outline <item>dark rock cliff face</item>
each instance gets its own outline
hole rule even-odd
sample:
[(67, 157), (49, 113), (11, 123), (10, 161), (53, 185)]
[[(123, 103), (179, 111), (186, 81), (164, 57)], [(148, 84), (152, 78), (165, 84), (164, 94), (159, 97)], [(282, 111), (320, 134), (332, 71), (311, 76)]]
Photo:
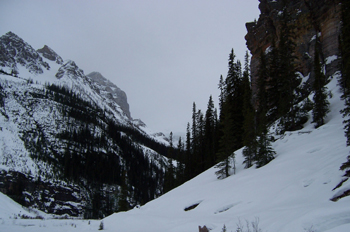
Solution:
[(50, 67), (48, 63), (44, 61), (38, 52), (34, 50), (31, 46), (22, 39), (12, 32), (8, 32), (3, 36), (0, 37), (0, 65), (1, 69), (5, 68), (9, 69), (13, 73), (18, 73), (18, 65), (21, 65), (28, 69), (30, 73), (35, 74), (42, 74), (44, 69), (48, 70)]
[(41, 53), (43, 57), (44, 57), (52, 61), (54, 61), (58, 64), (63, 64), (63, 60), (59, 55), (46, 45), (42, 48), (37, 50), (37, 52)]
[[(314, 77), (313, 68), (315, 42), (316, 34), (318, 34), (321, 44), (321, 57), (325, 67), (326, 76), (328, 77), (334, 74), (338, 68), (338, 46), (338, 39), (340, 27), (340, 9), (339, 0), (293, 0), (288, 2), (288, 11), (292, 13), (292, 17), (296, 26), (295, 33), (295, 37), (296, 49), (295, 54), (297, 59), (296, 64), (297, 71), (304, 76), (310, 75), (308, 81), (312, 82)], [(252, 84), (253, 94), (253, 101), (257, 88), (257, 83), (259, 62), (261, 51), (266, 52), (274, 40), (278, 46), (281, 23), (279, 19), (279, 15), (282, 9), (282, 0), (260, 0), (259, 8), (261, 13), (257, 22), (250, 22), (245, 25), (248, 32), (245, 37), (248, 48), (252, 54), (251, 63)]]
[(62, 183), (53, 183), (42, 181), (39, 179), (35, 179), (22, 173), (11, 171), (7, 172), (1, 169), (0, 174), (0, 191), (26, 207), (29, 207), (41, 209), (48, 213), (52, 214), (77, 217), (82, 216), (83, 212), (87, 212), (87, 207), (85, 206), (89, 197), (87, 193), (77, 185), (72, 184), (62, 185)]

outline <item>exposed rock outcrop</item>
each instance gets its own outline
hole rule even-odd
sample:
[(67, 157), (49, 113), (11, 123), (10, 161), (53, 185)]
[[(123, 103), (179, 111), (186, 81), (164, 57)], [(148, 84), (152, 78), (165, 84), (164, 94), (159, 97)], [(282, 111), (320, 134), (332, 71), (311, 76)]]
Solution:
[(37, 50), (37, 52), (41, 53), (43, 57), (44, 57), (48, 59), (57, 63), (58, 64), (63, 64), (63, 60), (59, 55), (46, 45), (42, 48)]
[(61, 66), (55, 76), (56, 76), (56, 78), (60, 79), (65, 75), (66, 75), (73, 79), (77, 79), (77, 77), (83, 77), (84, 75), (84, 73), (82, 69), (79, 69), (79, 68), (74, 61), (68, 60), (66, 63)]
[(18, 65), (25, 67), (30, 73), (35, 74), (42, 74), (45, 68), (46, 70), (50, 69), (49, 64), (45, 62), (37, 51), (31, 46), (22, 39), (12, 32), (9, 32), (4, 35), (0, 37), (0, 66), (3, 71), (10, 73), (18, 73)]
[[(296, 26), (295, 33), (295, 37), (296, 49), (295, 54), (297, 59), (296, 64), (297, 69), (304, 77), (310, 74), (309, 79), (312, 83), (314, 75), (313, 71), (314, 51), (316, 34), (318, 34), (321, 42), (321, 59), (325, 66), (326, 76), (329, 77), (337, 71), (338, 63), (338, 37), (340, 29), (340, 9), (339, 0), (293, 0), (288, 3), (288, 11), (292, 13), (293, 22)], [(281, 0), (260, 0), (259, 8), (261, 13), (257, 22), (250, 22), (245, 25), (248, 32), (245, 37), (248, 48), (252, 54), (251, 63), (253, 98), (257, 90), (257, 83), (259, 62), (261, 51), (266, 52), (274, 40), (278, 46), (281, 27), (280, 16), (283, 7)]]
[(58, 184), (42, 181), (39, 179), (36, 180), (32, 177), (19, 172), (0, 170), (0, 191), (23, 205), (23, 206), (42, 209), (51, 214), (62, 215), (68, 215), (77, 217), (79, 216), (83, 216), (84, 211), (86, 211), (86, 203), (88, 196), (86, 192), (84, 193), (78, 185), (68, 184), (63, 186), (62, 181)]
[[(104, 77), (101, 73), (97, 72), (93, 72), (87, 75), (87, 77), (89, 77), (94, 87), (95, 91), (99, 92), (99, 94), (105, 97), (105, 99), (116, 102), (121, 108), (126, 115), (131, 119), (131, 115), (129, 109), (129, 105), (127, 101), (127, 97), (126, 93), (110, 81)], [(114, 104), (108, 104), (111, 106)]]

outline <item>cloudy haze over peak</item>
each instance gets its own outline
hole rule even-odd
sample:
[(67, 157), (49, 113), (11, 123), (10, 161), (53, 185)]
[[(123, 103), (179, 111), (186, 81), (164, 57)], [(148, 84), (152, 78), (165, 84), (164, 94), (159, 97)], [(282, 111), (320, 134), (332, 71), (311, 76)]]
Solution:
[(10, 30), (37, 49), (47, 45), (65, 60), (73, 60), (87, 74), (96, 70), (126, 92), (132, 117), (142, 119), (152, 131), (175, 132), (185, 132), (187, 122), (191, 121), (192, 103), (196, 102), (197, 108), (205, 111), (209, 96), (213, 95), (214, 102), (217, 108), (218, 94), (217, 85), (221, 74), (225, 77), (227, 73), (227, 62), (230, 51), (233, 47), (238, 59), (243, 60), (246, 49), (244, 37), (246, 33), (245, 23), (259, 18), (258, 0), (179, 0), (175, 1), (165, 0), (131, 0), (105, 1), (79, 0), (69, 1), (65, 0), (55, 1), (33, 0), (29, 1), (3, 0), (0, 4), (2, 13), (0, 15), (0, 34), (3, 35)]

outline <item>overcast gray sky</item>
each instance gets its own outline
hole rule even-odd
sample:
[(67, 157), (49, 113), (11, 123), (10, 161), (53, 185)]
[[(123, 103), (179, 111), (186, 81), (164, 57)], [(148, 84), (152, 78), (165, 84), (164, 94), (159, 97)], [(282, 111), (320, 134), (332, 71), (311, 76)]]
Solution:
[(127, 93), (132, 118), (141, 118), (153, 132), (163, 131), (165, 134), (185, 132), (187, 123), (191, 121), (192, 103), (196, 102), (197, 108), (205, 112), (210, 94), (218, 107), (218, 84), (220, 75), (226, 76), (228, 58), (231, 48), (234, 48), (237, 58), (243, 62), (246, 49), (244, 37), (246, 33), (245, 23), (259, 18), (258, 0), (98, 0), (0, 0), (0, 36), (11, 30), (37, 49), (47, 45), (57, 52), (65, 60), (74, 60), (86, 74), (96, 70)]

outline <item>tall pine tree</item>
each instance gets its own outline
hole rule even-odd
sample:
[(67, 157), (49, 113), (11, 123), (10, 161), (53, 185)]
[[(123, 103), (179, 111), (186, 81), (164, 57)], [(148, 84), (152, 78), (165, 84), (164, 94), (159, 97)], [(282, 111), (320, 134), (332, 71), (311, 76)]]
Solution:
[(220, 136), (218, 153), (217, 154), (218, 162), (220, 162), (216, 167), (219, 169), (216, 173), (219, 179), (224, 178), (228, 176), (231, 168), (230, 161), (232, 158), (234, 161), (234, 151), (242, 146), (243, 122), (243, 101), (242, 80), (241, 65), (239, 61), (235, 62), (235, 56), (233, 48), (229, 56), (228, 68), (228, 72), (224, 86), (221, 80), (220, 81), (219, 87), (225, 86), (225, 88), (222, 92), (225, 98), (223, 102), (220, 102), (222, 112), (220, 112), (220, 124), (222, 136)]
[(258, 99), (257, 122), (258, 122), (257, 129), (258, 134), (257, 145), (257, 149), (255, 159), (254, 159), (256, 163), (258, 168), (265, 165), (271, 161), (274, 157), (275, 153), (271, 145), (272, 139), (268, 132), (268, 126), (267, 113), (268, 109), (267, 102), (267, 86), (268, 72), (266, 68), (267, 67), (265, 54), (262, 51), (260, 58), (259, 74), (258, 85)]
[(204, 169), (206, 169), (214, 165), (216, 160), (215, 152), (215, 116), (214, 103), (212, 99), (212, 96), (210, 96), (208, 103), (206, 112), (205, 116), (204, 135), (203, 142), (205, 158)]
[(191, 136), (190, 123), (187, 124), (186, 133), (185, 152), (185, 178), (186, 180), (190, 179), (195, 176), (193, 166), (192, 148), (191, 141)]
[(300, 81), (296, 72), (295, 63), (296, 58), (294, 53), (295, 53), (296, 44), (294, 43), (295, 37), (295, 21), (292, 17), (292, 13), (288, 11), (287, 1), (282, 1), (284, 6), (282, 12), (280, 16), (281, 26), (279, 37), (280, 39), (278, 49), (278, 59), (279, 71), (278, 69), (279, 76), (277, 86), (279, 94), (278, 113), (278, 117), (280, 117), (280, 128), (282, 133), (285, 131), (298, 129), (297, 118), (298, 112), (298, 108), (296, 104), (298, 100), (296, 94)]
[(252, 96), (251, 89), (250, 76), (249, 59), (249, 55), (246, 51), (242, 84), (244, 93), (243, 108), (244, 119), (243, 126), (243, 143), (244, 147), (243, 152), (245, 168), (249, 168), (253, 165), (254, 159), (256, 152), (256, 130), (255, 115), (255, 111), (252, 105), (251, 100), (251, 94)]
[(166, 171), (164, 179), (164, 184), (163, 191), (166, 192), (167, 192), (175, 187), (175, 169), (173, 163), (173, 159), (170, 157), (173, 157), (174, 153), (173, 140), (173, 134), (174, 133), (170, 132), (169, 141), (168, 156), (171, 158), (168, 158), (168, 164), (166, 168)]
[(313, 123), (315, 123), (315, 128), (319, 128), (318, 127), (324, 124), (324, 119), (329, 111), (329, 103), (327, 99), (326, 77), (322, 71), (321, 69), (321, 65), (319, 56), (320, 52), (319, 50), (321, 49), (320, 42), (318, 36), (316, 35), (315, 51), (314, 64), (315, 78), (313, 86), (314, 93), (313, 102), (314, 100), (313, 115)]

